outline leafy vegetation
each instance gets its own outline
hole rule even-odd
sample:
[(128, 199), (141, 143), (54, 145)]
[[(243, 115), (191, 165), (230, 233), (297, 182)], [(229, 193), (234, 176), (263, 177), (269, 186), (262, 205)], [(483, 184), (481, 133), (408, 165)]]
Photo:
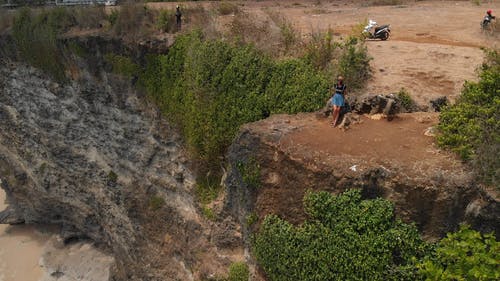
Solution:
[(260, 166), (256, 160), (252, 158), (252, 159), (247, 160), (246, 162), (241, 162), (243, 161), (238, 162), (237, 167), (242, 177), (243, 181), (247, 186), (249, 188), (256, 188), (260, 187)]
[[(260, 40), (271, 47), (267, 36), (271, 30), (268, 22), (262, 23), (261, 29), (252, 30), (255, 24), (247, 27), (245, 20), (237, 29), (237, 19), (252, 19), (242, 14), (234, 19), (232, 31), (220, 38), (220, 34), (207, 32), (207, 28), (178, 36), (166, 55), (149, 55), (143, 65), (138, 65), (132, 58), (117, 54), (109, 53), (105, 55), (105, 60), (115, 73), (128, 77), (139, 77), (139, 83), (159, 106), (166, 117), (181, 131), (192, 155), (198, 160), (199, 182), (209, 192), (200, 192), (205, 197), (212, 197), (218, 185), (225, 151), (242, 124), (259, 120), (278, 113), (293, 113), (318, 110), (329, 95), (329, 85), (333, 77), (340, 73), (349, 75), (348, 82), (352, 81), (351, 88), (361, 87), (363, 79), (356, 78), (361, 73), (369, 74), (368, 57), (361, 41), (333, 42), (332, 33), (318, 34), (317, 42), (302, 42), (293, 25), (277, 13), (273, 14), (272, 19), (278, 30), (280, 44), (276, 53), (254, 43)], [(78, 44), (58, 40), (58, 35), (81, 23), (84, 28), (104, 27), (110, 35), (129, 39), (138, 38), (157, 30), (170, 32), (173, 12), (169, 11), (155, 11), (140, 5), (127, 4), (107, 15), (101, 9), (93, 8), (77, 9), (56, 8), (37, 13), (24, 8), (15, 18), (14, 35), (21, 57), (33, 65), (46, 71), (59, 80), (65, 79), (65, 65), (72, 56), (63, 53), (67, 51), (84, 58), (88, 55)], [(190, 26), (210, 25), (210, 13), (201, 7), (191, 7), (186, 18)], [(236, 34), (247, 36), (244, 40), (235, 39)], [(294, 53), (294, 58), (282, 56)]]
[(304, 208), (310, 219), (299, 226), (295, 226), (273, 215), (266, 217), (254, 241), (254, 253), (259, 263), (265, 271), (270, 280), (417, 280), (417, 272), (414, 263), (428, 253), (430, 247), (422, 241), (415, 226), (403, 223), (395, 218), (392, 204), (385, 199), (361, 200), (360, 190), (351, 190), (335, 197), (327, 192), (309, 193), (304, 197)]
[(410, 112), (413, 111), (416, 106), (416, 104), (414, 100), (413, 100), (408, 92), (405, 88), (401, 88), (399, 92), (397, 93), (397, 97), (399, 100), (401, 104), (401, 105), (406, 112)]
[(394, 217), (393, 205), (385, 199), (361, 200), (360, 190), (349, 190), (340, 195), (334, 196), (327, 192), (307, 193), (304, 199), (304, 207), (309, 219), (299, 226), (295, 226), (273, 215), (266, 217), (254, 239), (253, 250), (258, 262), (271, 281), (285, 280), (413, 280), (498, 280), (500, 276), (500, 244), (493, 234), (482, 234), (464, 225), (456, 233), (450, 233), (436, 245), (423, 242), (415, 226), (403, 223)]
[(498, 242), (493, 234), (482, 234), (469, 228), (468, 226), (462, 226), (458, 232), (449, 234), (439, 242), (434, 255), (427, 257), (423, 262), (418, 265), (420, 273), (424, 276), (426, 280), (476, 280), (483, 281), (500, 279), (500, 242)]
[(174, 31), (175, 23), (175, 13), (171, 10), (165, 10), (163, 9), (159, 11), (156, 24), (159, 30), (163, 32), (170, 32)]
[(218, 170), (226, 147), (230, 144), (240, 125), (267, 117), (273, 113), (294, 113), (319, 109), (328, 95), (328, 79), (302, 59), (292, 59), (275, 62), (251, 46), (238, 47), (219, 40), (203, 40), (202, 33), (194, 32), (186, 35), (179, 36), (167, 55), (149, 57), (146, 69), (141, 78), (141, 83), (150, 95), (161, 107), (164, 114), (180, 128), (193, 154), (203, 163), (202, 167), (208, 167)]
[(248, 281), (249, 277), (249, 270), (247, 264), (246, 264), (242, 262), (236, 262), (231, 264), (229, 268), (229, 272), (228, 281)]
[(355, 37), (350, 37), (344, 44), (342, 49), (345, 50), (341, 54), (338, 63), (338, 68), (337, 73), (343, 75), (347, 84), (351, 90), (363, 88), (366, 82), (371, 75), (370, 71), (369, 62), (371, 59), (368, 55), (368, 53), (365, 45), (358, 43), (359, 39)]
[(483, 180), (496, 186), (500, 186), (500, 160), (498, 157), (500, 149), (500, 56), (497, 50), (487, 51), (487, 58), (481, 69), (479, 76), (479, 82), (466, 82), (460, 96), (454, 105), (444, 108), (440, 115), (440, 122), (438, 126), (441, 133), (437, 139), (439, 144), (456, 152), (465, 160), (470, 160), (474, 169)]
[(207, 220), (215, 221), (216, 217), (214, 210), (209, 207), (206, 206), (202, 206), (202, 212), (205, 218), (209, 219)]
[(104, 56), (106, 62), (110, 64), (112, 67), (112, 71), (115, 73), (122, 75), (126, 77), (131, 77), (135, 75), (138, 75), (140, 71), (140, 67), (136, 64), (129, 58), (124, 56), (118, 55), (111, 53), (109, 53)]
[(248, 215), (247, 214), (246, 221), (246, 225), (247, 227), (251, 227), (257, 222), (259, 218), (257, 214), (254, 212), (253, 212)]

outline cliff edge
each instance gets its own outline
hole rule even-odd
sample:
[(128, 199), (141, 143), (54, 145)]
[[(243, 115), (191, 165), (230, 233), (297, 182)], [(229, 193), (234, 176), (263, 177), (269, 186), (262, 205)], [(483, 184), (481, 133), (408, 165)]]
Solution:
[(277, 115), (265, 120), (243, 126), (228, 155), (231, 165), (226, 182), (227, 190), (225, 210), (238, 217), (243, 224), (252, 216), (261, 220), (268, 214), (273, 213), (295, 223), (303, 222), (302, 198), (307, 190), (326, 190), (336, 194), (350, 188), (360, 188), (365, 198), (383, 197), (395, 203), (396, 215), (408, 222), (414, 222), (426, 238), (433, 239), (441, 237), (447, 232), (455, 230), (460, 223), (466, 222), (483, 231), (495, 231), (498, 236), (500, 229), (500, 208), (497, 191), (486, 191), (475, 182), (471, 172), (455, 155), (439, 149), (434, 142), (431, 127), (438, 123), (438, 113), (418, 113), (398, 114), (392, 121), (362, 115), (346, 130), (330, 127), (330, 120), (317, 118), (315, 114)]

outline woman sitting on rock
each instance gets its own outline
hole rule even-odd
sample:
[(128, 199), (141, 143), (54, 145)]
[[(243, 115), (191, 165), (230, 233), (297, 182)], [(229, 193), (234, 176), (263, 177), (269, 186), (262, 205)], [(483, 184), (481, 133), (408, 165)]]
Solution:
[(334, 87), (334, 94), (332, 98), (330, 100), (330, 104), (333, 108), (332, 113), (332, 125), (334, 128), (337, 124), (340, 113), (341, 107), (345, 104), (344, 100), (346, 93), (346, 88), (347, 88), (343, 81), (343, 77), (342, 76), (338, 76), (338, 80)]

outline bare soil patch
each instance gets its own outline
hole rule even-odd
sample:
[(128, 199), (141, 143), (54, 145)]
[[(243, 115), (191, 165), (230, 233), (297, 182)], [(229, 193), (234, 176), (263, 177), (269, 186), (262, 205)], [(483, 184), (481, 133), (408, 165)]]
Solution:
[(264, 10), (276, 10), (291, 20), (305, 38), (313, 33), (331, 28), (337, 36), (344, 37), (350, 34), (354, 26), (368, 19), (376, 20), (380, 24), (391, 24), (392, 35), (388, 41), (367, 41), (368, 52), (372, 58), (373, 76), (364, 92), (382, 94), (396, 92), (404, 87), (418, 103), (425, 104), (439, 96), (446, 96), (453, 101), (459, 94), (465, 80), (476, 80), (476, 69), (482, 63), (483, 53), (479, 47), (498, 48), (500, 40), (497, 36), (482, 33), (479, 24), (487, 9), (500, 10), (500, 2), (496, 1), (477, 5), (469, 1), (427, 1), (409, 2), (405, 5), (387, 6), (366, 6), (365, 1), (293, 1), (276, 1), (271, 3), (267, 2), (245, 2), (245, 9), (259, 15)]
[(398, 167), (417, 177), (423, 176), (418, 171), (432, 167), (438, 167), (442, 170), (452, 173), (456, 165), (461, 165), (456, 156), (450, 153), (442, 151), (436, 146), (434, 138), (423, 134), (430, 128), (438, 123), (438, 113), (413, 113), (399, 115), (391, 121), (384, 118), (375, 120), (367, 116), (361, 116), (361, 123), (352, 125), (348, 130), (330, 127), (330, 119), (317, 119), (308, 114), (303, 120), (292, 121), (290, 125), (302, 128), (288, 135), (281, 142), (285, 150), (294, 151), (291, 153), (307, 157), (313, 152), (319, 155), (319, 159), (327, 164), (340, 158), (349, 157), (359, 164), (353, 169), (363, 170), (365, 163), (377, 163), (384, 167)]

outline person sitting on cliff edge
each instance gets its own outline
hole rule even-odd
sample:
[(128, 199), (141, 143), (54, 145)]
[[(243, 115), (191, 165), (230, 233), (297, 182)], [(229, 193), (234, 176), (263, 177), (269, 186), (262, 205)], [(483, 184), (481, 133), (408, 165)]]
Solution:
[(332, 122), (331, 124), (334, 128), (337, 124), (341, 109), (341, 107), (345, 105), (345, 96), (347, 92), (347, 86), (343, 83), (344, 79), (343, 77), (339, 75), (337, 79), (337, 82), (333, 88), (335, 94), (331, 97), (330, 102), (331, 107), (332, 105)]

